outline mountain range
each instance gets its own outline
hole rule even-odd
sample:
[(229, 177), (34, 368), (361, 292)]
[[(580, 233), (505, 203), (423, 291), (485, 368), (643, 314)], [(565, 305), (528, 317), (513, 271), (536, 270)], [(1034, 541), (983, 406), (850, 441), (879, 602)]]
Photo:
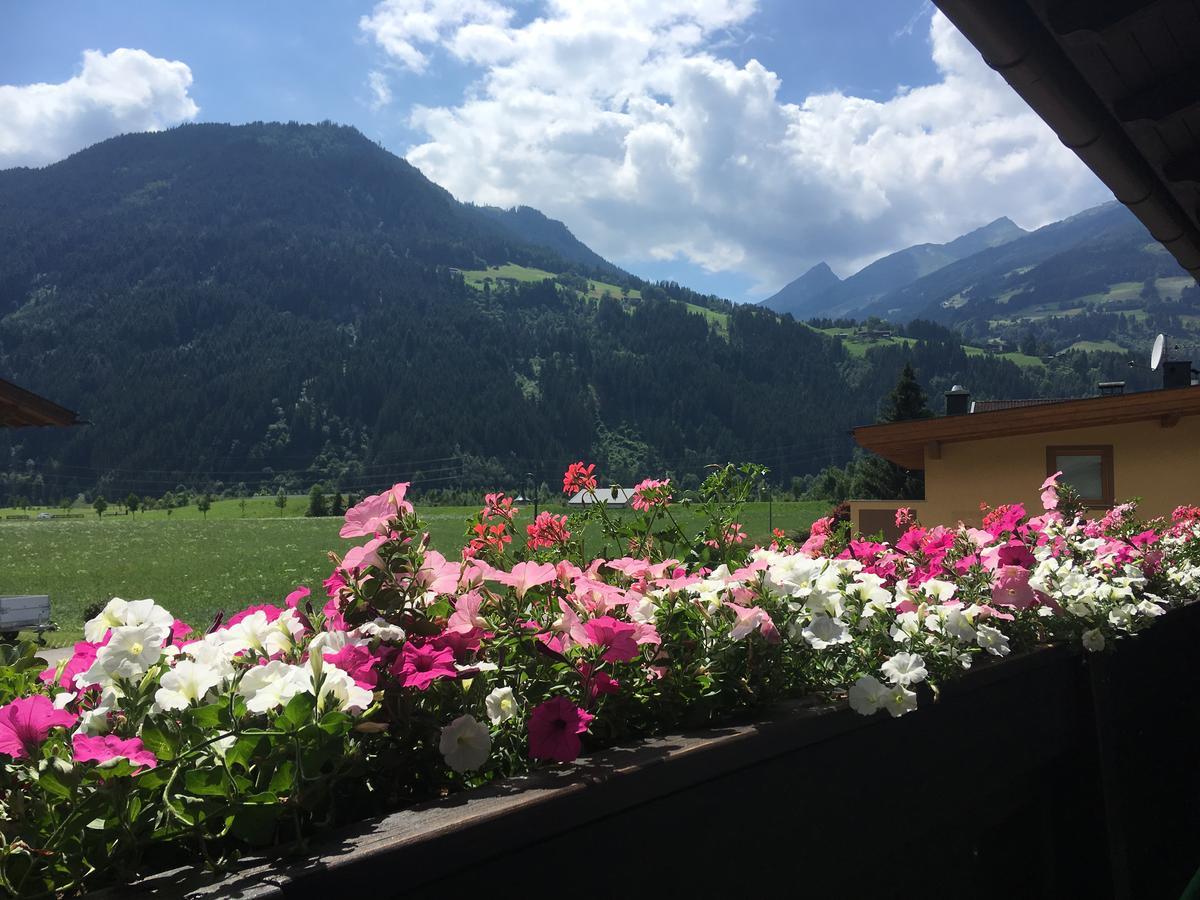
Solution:
[(1028, 232), (1004, 217), (944, 245), (920, 244), (883, 257), (842, 281), (821, 263), (762, 303), (766, 307), (801, 318), (880, 318), (894, 322), (925, 319), (953, 326), (968, 339), (1015, 344), (1031, 334), (1043, 336), (1041, 343), (1056, 351), (1070, 347), (1103, 344), (1119, 350), (1147, 345), (1156, 329), (1185, 333), (1195, 328), (1194, 314), (1200, 311), (1200, 295), (1191, 278), (1123, 205), (1113, 201)]
[[(44, 168), (0, 171), (0, 375), (78, 411), (93, 424), (70, 430), (0, 431), (0, 504), (17, 494), (45, 501), (83, 490), (158, 495), (181, 485), (216, 490), (306, 490), (315, 480), (353, 492), (408, 478), (423, 492), (551, 484), (571, 460), (595, 460), (606, 478), (626, 482), (666, 471), (688, 485), (716, 461), (756, 459), (781, 483), (850, 458), (849, 428), (870, 420), (907, 361), (934, 397), (957, 381), (979, 386), (980, 396), (1077, 395), (1124, 363), (1098, 354), (1062, 372), (965, 347), (957, 332), (930, 322), (913, 322), (907, 337), (861, 351), (824, 332), (760, 306), (732, 304), (669, 282), (649, 283), (608, 262), (573, 236), (567, 226), (526, 207), (506, 210), (466, 205), (354, 129), (340, 126), (260, 123), (240, 126), (205, 124), (113, 138)], [(1000, 221), (965, 240), (913, 253), (906, 274), (1016, 229)]]

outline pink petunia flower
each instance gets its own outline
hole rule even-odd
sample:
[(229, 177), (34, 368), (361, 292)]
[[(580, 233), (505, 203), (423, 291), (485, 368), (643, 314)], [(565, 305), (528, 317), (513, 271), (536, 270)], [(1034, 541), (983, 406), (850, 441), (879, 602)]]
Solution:
[(95, 660), (100, 645), (82, 641), (74, 644), (74, 652), (64, 668), (60, 677), (55, 681), (56, 666), (52, 666), (40, 673), (39, 678), (45, 684), (55, 683), (67, 690), (73, 690), (77, 687), (74, 682), (75, 676), (90, 669)]
[(534, 759), (550, 760), (562, 763), (570, 762), (577, 758), (583, 746), (579, 735), (587, 731), (588, 725), (594, 717), (564, 697), (558, 696), (541, 704), (534, 709), (527, 723), (529, 742), (529, 756)]
[(1056, 510), (1058, 506), (1057, 482), (1064, 472), (1058, 471), (1046, 478), (1041, 487), (1041, 499), (1043, 506), (1046, 511)]
[(346, 645), (336, 653), (325, 653), (324, 658), (333, 665), (350, 675), (358, 686), (372, 691), (376, 686), (378, 681), (378, 674), (376, 667), (378, 659), (366, 646), (356, 645)]
[(306, 599), (311, 594), (311, 590), (305, 586), (299, 586), (285, 597), (285, 606), (290, 609), (295, 609), (299, 607), (300, 603)]
[(401, 513), (413, 513), (413, 505), (404, 498), (410, 483), (398, 483), (389, 490), (379, 495), (368, 496), (345, 513), (345, 523), (339, 533), (342, 538), (364, 537), (384, 531), (391, 520)]
[(449, 648), (438, 648), (430, 644), (417, 645), (413, 642), (409, 642), (404, 645), (400, 658), (392, 665), (392, 671), (401, 687), (409, 687), (424, 691), (435, 681), (442, 678), (454, 678), (457, 674), (454, 651)]
[(1030, 584), (1030, 571), (1020, 566), (1006, 565), (999, 568), (996, 573), (992, 591), (992, 602), (998, 606), (1022, 609), (1035, 605), (1037, 601), (1034, 591)]
[(77, 722), (79, 717), (64, 710), (55, 709), (50, 699), (40, 694), (16, 699), (0, 708), (0, 752), (16, 759), (28, 758), (36, 753), (54, 727), (69, 728)]
[(584, 624), (583, 629), (590, 644), (605, 647), (601, 659), (611, 662), (628, 662), (639, 658), (639, 649), (635, 637), (637, 629), (634, 625), (620, 621), (610, 616), (602, 616), (589, 620)]
[(267, 622), (272, 622), (278, 619), (283, 611), (278, 607), (271, 604), (257, 604), (249, 607), (233, 615), (226, 621), (222, 627), (223, 629), (232, 627), (254, 613), (262, 611), (265, 614)]
[(73, 755), (76, 762), (89, 762), (104, 763), (114, 759), (122, 758), (127, 760), (139, 770), (155, 768), (158, 761), (154, 753), (147, 749), (139, 738), (122, 739), (114, 735), (88, 736), (78, 732), (72, 738)]

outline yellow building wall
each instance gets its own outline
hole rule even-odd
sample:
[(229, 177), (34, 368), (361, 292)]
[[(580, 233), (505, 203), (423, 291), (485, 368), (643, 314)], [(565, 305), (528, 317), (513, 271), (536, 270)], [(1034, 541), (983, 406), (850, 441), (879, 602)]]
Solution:
[(907, 504), (895, 501), (851, 501), (852, 519), (858, 528), (861, 509), (913, 505), (924, 525), (965, 523), (978, 525), (983, 517), (978, 507), (982, 501), (991, 506), (1022, 501), (1031, 515), (1041, 512), (1040, 487), (1046, 475), (1046, 447), (1054, 445), (1113, 445), (1114, 495), (1118, 503), (1140, 496), (1139, 513), (1146, 518), (1169, 514), (1179, 504), (1200, 504), (1200, 416), (1189, 416), (1168, 429), (1152, 421), (944, 444), (940, 447), (940, 459), (925, 458), (925, 502)]
[(1172, 428), (1163, 428), (1157, 420), (958, 443), (943, 444), (937, 460), (926, 455), (926, 500), (923, 511), (926, 523), (980, 522), (979, 502), (995, 505), (1021, 501), (1032, 514), (1041, 510), (1040, 486), (1046, 475), (1046, 447), (1054, 445), (1113, 445), (1114, 495), (1118, 503), (1140, 496), (1140, 514), (1145, 517), (1168, 515), (1178, 504), (1200, 503), (1200, 416), (1184, 417)]

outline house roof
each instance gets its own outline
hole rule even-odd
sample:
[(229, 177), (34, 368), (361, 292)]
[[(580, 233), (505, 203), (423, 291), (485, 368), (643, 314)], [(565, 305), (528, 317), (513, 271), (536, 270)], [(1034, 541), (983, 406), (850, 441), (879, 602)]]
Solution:
[(595, 492), (596, 499), (594, 502), (589, 492), (580, 490), (568, 499), (568, 505), (589, 505), (595, 502), (616, 506), (625, 505), (633, 498), (633, 489), (618, 487), (598, 487)]
[(76, 413), (7, 381), (0, 379), (0, 427), (55, 426), (62, 427), (87, 423), (80, 420)]
[(1200, 415), (1200, 385), (1191, 387), (1069, 400), (959, 415), (865, 426), (854, 429), (853, 436), (862, 447), (909, 469), (923, 469), (926, 446), (1141, 421), (1158, 420), (1165, 428), (1174, 425), (1183, 416)]
[(971, 413), (979, 413), (1005, 409), (1019, 408), (1064, 402), (1061, 398), (1029, 398), (1027, 399), (992, 400), (984, 400), (972, 401), (970, 409)]
[(937, 5), (1021, 97), (1053, 128), (1062, 142), (1079, 156), (1193, 276), (1200, 277), (1200, 63), (1200, 8), (1187, 0), (934, 0)]

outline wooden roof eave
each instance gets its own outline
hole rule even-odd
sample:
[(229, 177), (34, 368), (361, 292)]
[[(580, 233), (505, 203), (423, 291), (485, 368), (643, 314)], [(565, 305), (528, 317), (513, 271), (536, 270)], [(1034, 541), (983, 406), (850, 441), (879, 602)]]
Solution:
[(1200, 415), (1200, 386), (1073, 400), (1043, 405), (857, 427), (853, 432), (855, 440), (864, 448), (909, 469), (923, 469), (925, 465), (925, 450), (927, 446), (1159, 419), (1164, 423), (1177, 421), (1181, 416)]

